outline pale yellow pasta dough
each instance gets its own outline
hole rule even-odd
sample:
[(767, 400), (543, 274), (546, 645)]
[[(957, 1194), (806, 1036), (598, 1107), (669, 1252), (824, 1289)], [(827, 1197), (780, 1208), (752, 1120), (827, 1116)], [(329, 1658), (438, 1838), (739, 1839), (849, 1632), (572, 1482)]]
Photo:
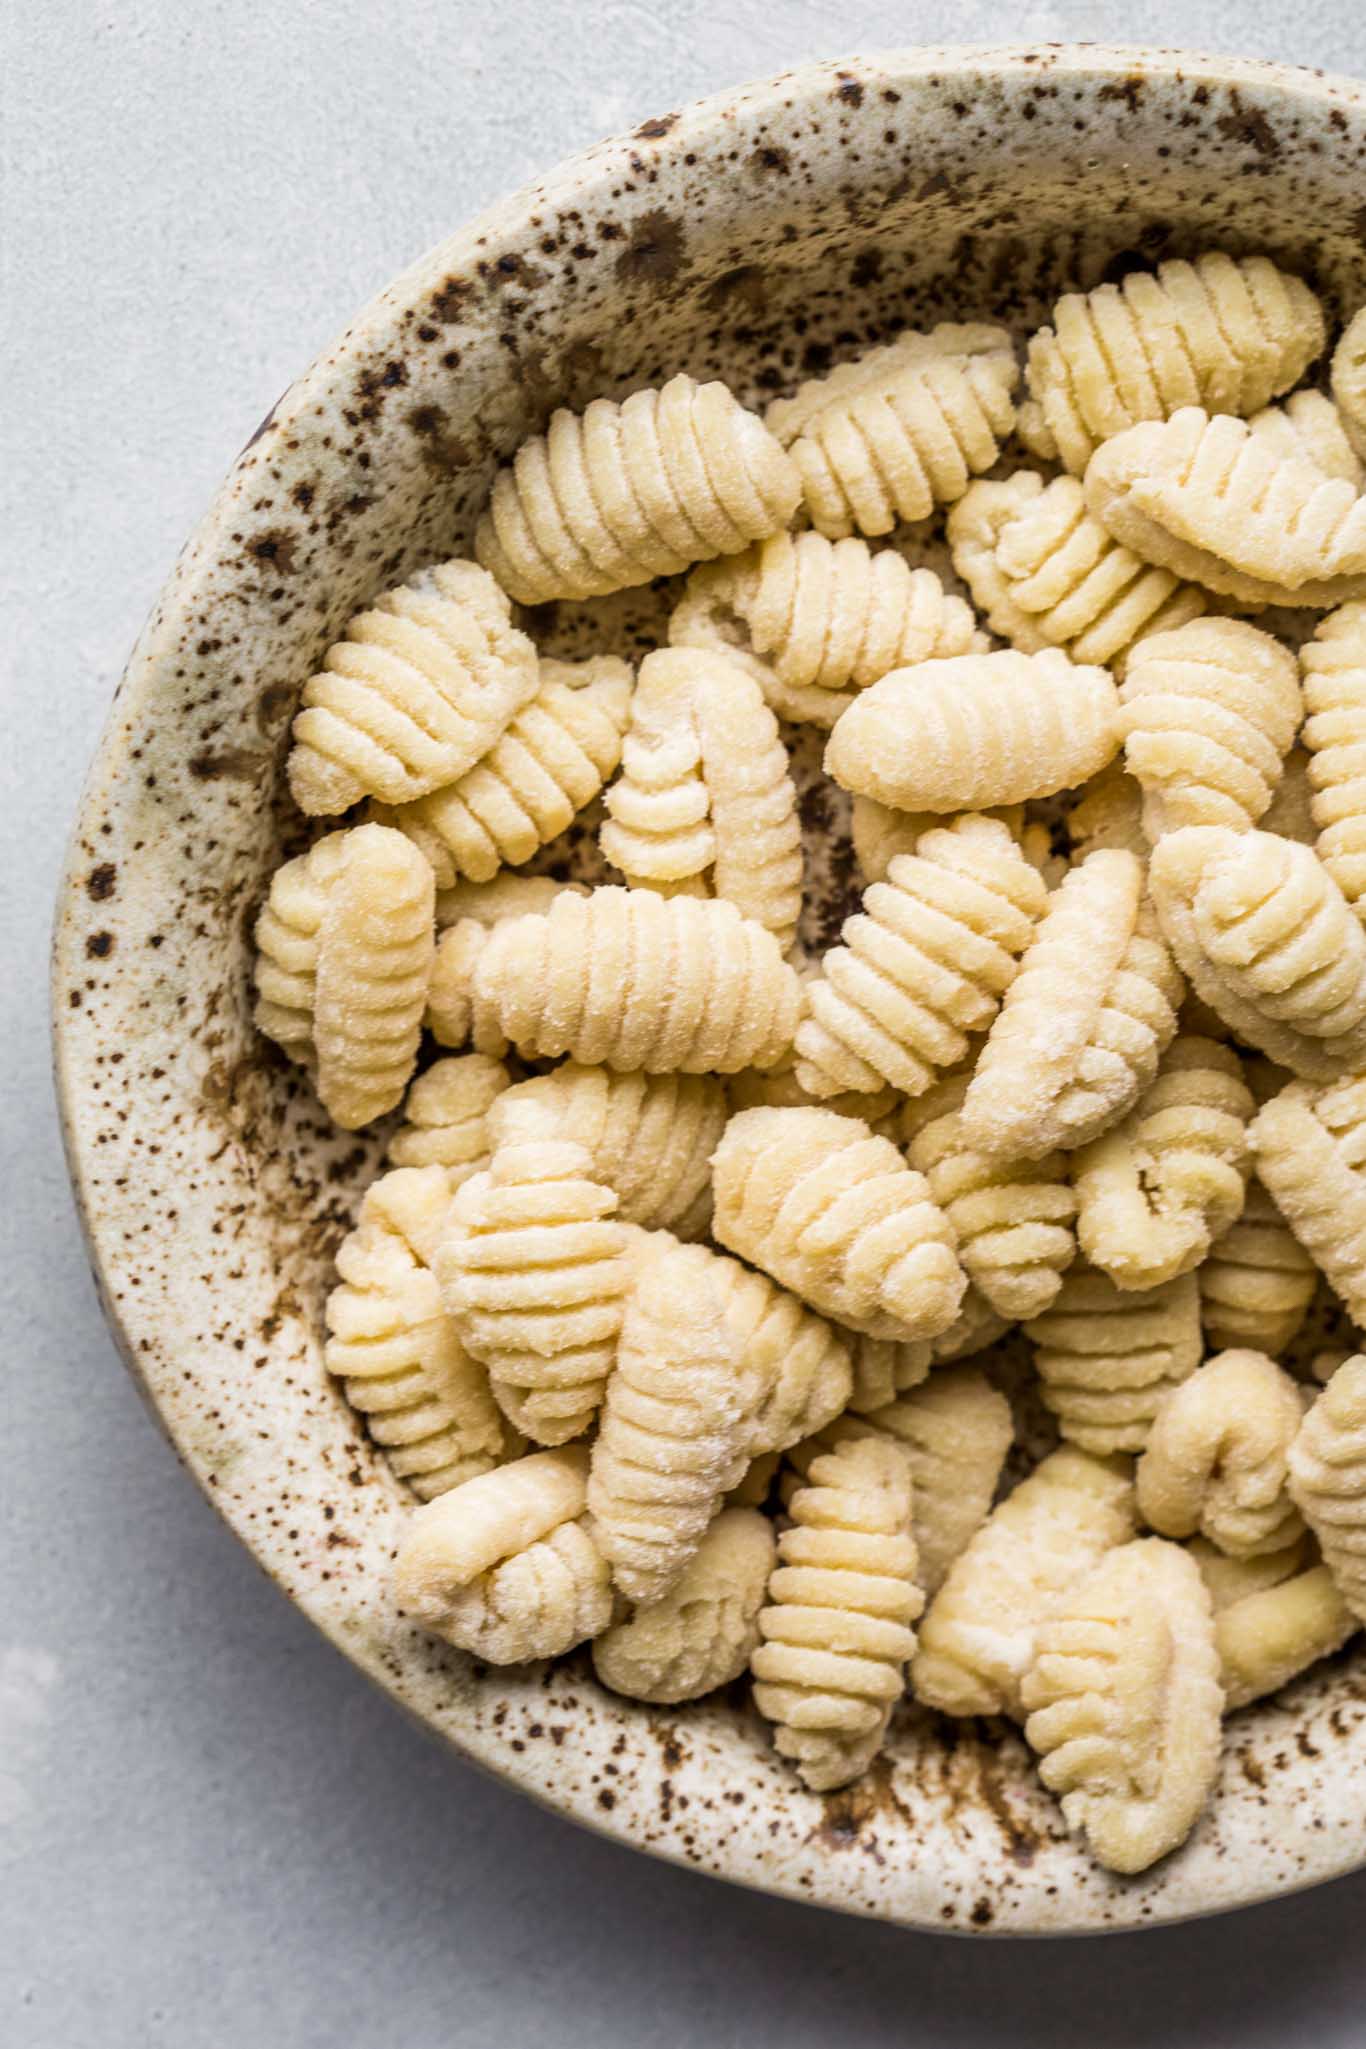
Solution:
[(1235, 260), (1219, 252), (1206, 252), (1193, 261), (1167, 260), (1153, 274), (1137, 271), (1085, 294), (1066, 294), (1054, 308), (1053, 321), (1030, 341), (1027, 366), (1028, 400), (1020, 407), (1020, 437), (1036, 455), (1059, 458), (1075, 474), (1083, 472), (1097, 444), (1141, 421), (1162, 420), (1181, 407), (1197, 404), (1246, 416), (1296, 385), (1325, 345), (1323, 310), (1308, 287), (1261, 256)]
[[(953, 825), (968, 812), (901, 811), (870, 798), (856, 795), (851, 800), (851, 837), (855, 858), (865, 886), (885, 880), (892, 860), (899, 854), (915, 854), (920, 837), (928, 831)], [(975, 814), (1005, 823), (1029, 862), (1052, 888), (1066, 866), (1053, 857), (1049, 828), (1027, 818), (1023, 804), (989, 807)]]
[(1299, 650), (1306, 712), (1303, 740), (1309, 759), (1310, 806), (1320, 858), (1358, 917), (1366, 921), (1366, 602), (1342, 606), (1320, 622), (1313, 638)]
[(896, 1147), (860, 1121), (823, 1110), (760, 1108), (733, 1116), (714, 1157), (714, 1233), (720, 1242), (769, 1273), (817, 1309), (870, 1336), (905, 1341), (933, 1337), (953, 1323), (966, 1287), (949, 1225), (931, 1198), (925, 1179), (907, 1167)]
[(892, 670), (985, 647), (971, 608), (926, 567), (913, 568), (894, 548), (873, 550), (857, 536), (833, 541), (816, 532), (775, 534), (744, 555), (696, 569), (668, 624), (671, 645), (725, 650), (758, 680), (769, 704), (782, 717), (830, 728), (858, 691)]
[(1099, 1460), (1066, 1445), (1045, 1459), (987, 1518), (953, 1563), (925, 1615), (910, 1676), (913, 1693), (925, 1704), (952, 1715), (1021, 1714), (1020, 1684), (1034, 1661), (1037, 1634), (1049, 1615), (1110, 1548), (1127, 1543), (1135, 1531), (1133, 1485), (1127, 1460)]
[(601, 789), (618, 764), (631, 701), (632, 677), (628, 664), (613, 657), (595, 657), (576, 664), (540, 659), (538, 692), (477, 762), (457, 779), (406, 805), (374, 807), (374, 817), (405, 832), (431, 861), (439, 890), (451, 887), (461, 876), (478, 883), (492, 879), (504, 865), (521, 865), (563, 831)]
[(537, 694), (539, 677), (533, 642), (511, 625), (509, 601), (486, 571), (467, 561), (451, 561), (428, 570), (383, 595), (351, 621), (343, 638), (328, 651), (322, 670), (305, 685), (287, 767), (293, 799), (311, 816), (340, 813), (365, 796), (400, 805), (457, 780), (491, 748), (519, 710)]
[(1309, 1569), (1316, 1561), (1317, 1549), (1302, 1523), (1298, 1537), (1280, 1551), (1258, 1553), (1247, 1556), (1231, 1556), (1202, 1536), (1190, 1537), (1185, 1546), (1200, 1570), (1216, 1617), (1249, 1597), (1277, 1587)]
[(1245, 604), (1327, 607), (1366, 595), (1366, 502), (1343, 477), (1329, 478), (1308, 458), (1281, 456), (1241, 420), (1191, 407), (1175, 413), (1167, 423), (1136, 426), (1103, 445), (1086, 470), (1085, 493), (1088, 509), (1114, 537), (1145, 560)]
[(1002, 481), (977, 480), (949, 516), (948, 535), (954, 565), (990, 629), (1021, 652), (1034, 653), (1050, 646), (1062, 648), (1077, 662), (1121, 665), (1140, 636), (1173, 628), (1200, 615), (1208, 605), (1206, 593), (1124, 549), (1087, 510), (1080, 480), (1065, 475), (1050, 482), (1027, 470)]
[(1291, 1231), (1257, 1175), (1250, 1180), (1241, 1217), (1215, 1241), (1197, 1271), (1202, 1325), (1209, 1345), (1215, 1349), (1247, 1347), (1277, 1356), (1285, 1350), (1303, 1323), (1315, 1294), (1316, 1268)]
[(594, 1669), (604, 1685), (629, 1698), (666, 1705), (694, 1699), (738, 1678), (745, 1670), (758, 1641), (758, 1620), (775, 1558), (773, 1524), (749, 1507), (728, 1507), (716, 1516), (678, 1580), (659, 1600), (636, 1608), (627, 1618), (610, 1626), (593, 1646)]
[(1358, 1354), (1339, 1367), (1313, 1404), (1290, 1451), (1290, 1492), (1315, 1538), (1341, 1597), (1359, 1621), (1366, 1622), (1366, 1357)]
[(1225, 1351), (1210, 1359), (1170, 1394), (1155, 1421), (1136, 1473), (1139, 1512), (1152, 1529), (1169, 1538), (1188, 1537), (1199, 1532), (1229, 1554), (1246, 1556), (1282, 1552), (1303, 1533), (1302, 1521), (1287, 1492), (1288, 1453), (1302, 1423), (1303, 1405), (1297, 1384), (1266, 1355), (1250, 1351)]
[(1366, 937), (1338, 887), (1312, 849), (1261, 831), (1236, 832), (1222, 827), (1189, 827), (1164, 835), (1153, 851), (1149, 874), (1153, 900), (1172, 951), (1196, 992), (1239, 1038), (1304, 1078), (1327, 1080), (1366, 1063)]
[(889, 1443), (870, 1438), (842, 1444), (812, 1461), (807, 1483), (789, 1502), (790, 1523), (778, 1539), (778, 1561), (759, 1620), (760, 1642), (751, 1656), (755, 1706), (775, 1727), (775, 1745), (814, 1792), (843, 1785), (864, 1771), (883, 1743), (893, 1705), (902, 1692), (904, 1668), (915, 1647), (914, 1622), (923, 1608), (911, 1522), (912, 1482), (905, 1458)]
[(1075, 665), (1058, 649), (1030, 655), (1008, 650), (927, 662), (889, 674), (857, 697), (836, 724), (825, 752), (825, 770), (844, 788), (902, 810), (958, 811), (1020, 802), (1081, 783), (1112, 759), (1121, 741), (1116, 683), (1105, 669)]
[(532, 1129), (583, 1146), (591, 1156), (593, 1178), (614, 1191), (622, 1221), (691, 1238), (703, 1235), (711, 1213), (710, 1159), (729, 1115), (725, 1085), (714, 1076), (626, 1073), (568, 1062), (551, 1072), (513, 1086), (490, 1111), (488, 1129), (493, 1143)]
[(1035, 1157), (1088, 1142), (1124, 1115), (1147, 1089), (1174, 1034), (1184, 986), (1146, 898), (1142, 864), (1133, 854), (1102, 848), (1071, 869), (1051, 899), (987, 1037), (962, 1111), (964, 1138), (977, 1149), (1001, 1157)]
[(775, 1451), (761, 1454), (751, 1460), (740, 1480), (727, 1493), (724, 1504), (729, 1508), (760, 1508), (766, 1503), (781, 1463), (782, 1455)]
[(1151, 1537), (1112, 1551), (1039, 1628), (1034, 1661), (1022, 1685), (1026, 1738), (1039, 1756), (1043, 1782), (1060, 1797), (1064, 1817), (1104, 1867), (1127, 1875), (1143, 1871), (1184, 1842), (1210, 1797), (1218, 1770), (1223, 1702), (1210, 1601), (1196, 1565), (1179, 1547)]
[(1303, 389), (1251, 416), (1248, 429), (1278, 455), (1308, 460), (1327, 476), (1343, 478), (1359, 491), (1363, 480), (1363, 464), (1351, 437), (1348, 421), (1334, 400), (1315, 390)]
[(1331, 390), (1346, 430), (1359, 457), (1366, 463), (1366, 307), (1362, 307), (1347, 325), (1333, 354), (1331, 365)]
[(991, 1347), (1010, 1327), (1009, 1320), (1001, 1316), (975, 1286), (969, 1283), (957, 1316), (951, 1326), (930, 1341), (932, 1363), (938, 1365), (973, 1356)]
[(861, 910), (844, 922), (840, 944), (828, 951), (808, 992), (808, 1013), (796, 1031), (796, 1079), (811, 1095), (826, 1096), (888, 1084), (908, 1094), (923, 1093), (939, 1073), (965, 1057), (969, 1033), (988, 1026), (1048, 903), (1047, 889), (1004, 822), (970, 813), (922, 835), (915, 853), (896, 856), (885, 879), (866, 891)]
[(901, 1394), (922, 1384), (935, 1362), (934, 1341), (925, 1340), (896, 1342), (847, 1331), (845, 1335), (853, 1368), (853, 1388), (848, 1406), (853, 1412), (864, 1413), (883, 1407)]
[(1142, 824), (1142, 793), (1137, 783), (1125, 770), (1120, 759), (1109, 764), (1087, 783), (1078, 802), (1068, 812), (1066, 822), (1072, 861), (1077, 865), (1089, 854), (1101, 849), (1126, 851), (1146, 863), (1150, 846)]
[(480, 1054), (438, 1060), (413, 1081), (403, 1102), (404, 1121), (390, 1141), (387, 1157), (392, 1167), (442, 1166), (451, 1190), (487, 1166), (491, 1147), (490, 1111), (500, 1094), (509, 1087), (510, 1076), (503, 1063)]
[(1319, 1564), (1271, 1587), (1250, 1593), (1215, 1613), (1215, 1633), (1227, 1713), (1279, 1689), (1318, 1661), (1337, 1652), (1361, 1628), (1361, 1620), (1344, 1599), (1327, 1567)]
[(436, 923), (441, 934), (467, 921), (488, 929), (510, 917), (546, 912), (563, 892), (584, 896), (589, 892), (584, 884), (560, 881), (550, 875), (527, 875), (502, 871), (488, 883), (462, 881), (438, 891), (436, 899)]
[(1055, 1151), (1033, 1160), (1001, 1161), (974, 1148), (964, 1139), (961, 1113), (972, 1071), (966, 1067), (902, 1109), (900, 1132), (909, 1165), (926, 1176), (932, 1194), (957, 1236), (959, 1259), (974, 1285), (996, 1313), (1012, 1320), (1038, 1314), (1052, 1302), (1078, 1247), (1073, 1225), (1077, 1205), (1063, 1153)]
[(362, 1202), (358, 1223), (343, 1241), (336, 1260), (339, 1283), (326, 1298), (324, 1359), (329, 1371), (343, 1382), (349, 1402), (366, 1420), (370, 1436), (384, 1451), (395, 1475), (426, 1501), (499, 1464), (518, 1447), (493, 1399), (485, 1369), (466, 1350), (442, 1304), (431, 1262), (445, 1223), (450, 1195), (447, 1177), (438, 1165), (395, 1170), (375, 1180)]
[(916, 521), (960, 496), (973, 476), (991, 467), (1015, 421), (1013, 394), (1019, 375), (1013, 347), (1005, 329), (979, 323), (962, 326), (941, 324), (928, 333), (904, 332), (893, 342), (840, 365), (823, 378), (804, 383), (793, 398), (773, 401), (766, 414), (767, 424), (792, 455), (800, 472), (805, 508), (817, 533), (836, 538), (856, 532), (874, 536), (889, 533), (899, 521)]
[[(475, 966), (484, 946), (487, 932), (502, 922), (525, 915), (545, 915), (562, 894), (586, 897), (589, 892), (583, 885), (559, 882), (551, 878), (502, 873), (486, 884), (463, 883), (438, 893), (436, 903), (438, 933), (424, 1023), (441, 1046), (461, 1047), (468, 1043), (474, 1026), (472, 983)], [(488, 1057), (501, 1058), (510, 1048), (486, 1020), (482, 1035), (482, 1050)]]
[(559, 1656), (604, 1630), (612, 1615), (609, 1569), (584, 1510), (587, 1469), (586, 1449), (572, 1446), (530, 1455), (465, 1483), (414, 1513), (402, 1537), (393, 1571), (396, 1608), (419, 1626), (486, 1661), (500, 1665)]
[(1250, 1130), (1259, 1174), (1294, 1237), (1331, 1284), (1357, 1325), (1366, 1322), (1366, 1077), (1355, 1075), (1337, 1083), (1316, 1087), (1300, 1082), (1292, 1083), (1262, 1107)]
[(1165, 1051), (1155, 1079), (1126, 1118), (1072, 1155), (1071, 1170), (1077, 1203), (1077, 1239), (1086, 1258), (1123, 1288), (1150, 1288), (1199, 1266), (1213, 1243), (1241, 1214), (1251, 1162), (1247, 1128), (1255, 1107), (1234, 1051), (1203, 1037), (1181, 1033)]
[[(1311, 758), (1304, 745), (1297, 742), (1288, 755), (1270, 804), (1259, 822), (1261, 829), (1309, 845), (1315, 845), (1317, 834), (1312, 808), (1314, 794), (1311, 778)], [(1340, 875), (1339, 886), (1344, 886)]]
[(792, 1061), (788, 1060), (767, 1071), (747, 1070), (726, 1079), (726, 1090), (732, 1111), (760, 1107), (825, 1107), (862, 1120), (890, 1136), (890, 1122), (896, 1115), (901, 1099), (898, 1091), (884, 1086), (871, 1093), (852, 1091), (817, 1102), (797, 1081)]
[(1202, 1353), (1198, 1293), (1194, 1275), (1188, 1273), (1149, 1290), (1120, 1290), (1108, 1277), (1079, 1263), (1067, 1274), (1051, 1308), (1024, 1326), (1035, 1347), (1034, 1363), (1041, 1382), (1041, 1394), (1066, 1440), (1098, 1455), (1142, 1451), (1165, 1398), (1196, 1369)]
[(525, 604), (603, 594), (678, 573), (698, 561), (736, 552), (788, 524), (802, 488), (797, 470), (759, 418), (742, 407), (724, 385), (679, 374), (659, 389), (638, 389), (621, 403), (598, 397), (581, 414), (557, 409), (545, 434), (526, 440), (496, 478), (474, 542), (478, 559), (512, 597)]
[(1204, 618), (1144, 639), (1131, 653), (1120, 695), (1126, 767), (1143, 788), (1143, 823), (1150, 841), (1183, 826), (1226, 826), (1240, 831), (1256, 823), (1268, 808), (1304, 713), (1295, 656), (1271, 636), (1240, 620)]

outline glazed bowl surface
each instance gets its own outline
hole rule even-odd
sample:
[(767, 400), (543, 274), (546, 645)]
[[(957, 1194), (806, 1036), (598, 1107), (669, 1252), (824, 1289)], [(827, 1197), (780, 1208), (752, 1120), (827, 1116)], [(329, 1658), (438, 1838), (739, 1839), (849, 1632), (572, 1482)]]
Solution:
[[(1137, 1881), (1108, 1877), (1068, 1839), (1014, 1732), (943, 1723), (905, 1706), (874, 1773), (844, 1793), (815, 1797), (789, 1777), (740, 1690), (682, 1710), (642, 1708), (602, 1692), (583, 1653), (554, 1667), (486, 1670), (396, 1621), (385, 1588), (405, 1500), (322, 1368), (318, 1331), (331, 1254), (377, 1162), (382, 1139), (331, 1131), (304, 1083), (253, 1034), (249, 934), (271, 870), (300, 840), (280, 773), (299, 687), (356, 606), (423, 563), (467, 549), (494, 466), (560, 402), (575, 406), (687, 368), (757, 401), (907, 322), (996, 317), (1024, 333), (1062, 287), (1207, 246), (1266, 251), (1312, 280), (1335, 315), (1366, 299), (1366, 87), (1284, 67), (1150, 50), (929, 49), (806, 67), (657, 118), (580, 156), (454, 235), (384, 291), (273, 407), (182, 554), (127, 668), (82, 801), (59, 906), (53, 973), (57, 1067), (71, 1168), (108, 1317), (129, 1362), (189, 1469), (277, 1584), (357, 1665), (462, 1754), (572, 1817), (644, 1850), (776, 1893), (937, 1930), (1049, 1933), (1147, 1925), (1272, 1897), (1366, 1862), (1366, 1651), (1340, 1659), (1231, 1723), (1217, 1798), (1185, 1849)], [(551, 652), (647, 642), (663, 614), (638, 594), (597, 609), (547, 608), (530, 620)], [(834, 860), (816, 864), (815, 937), (837, 925), (844, 890)], [(817, 791), (805, 809), (818, 849), (832, 831)]]

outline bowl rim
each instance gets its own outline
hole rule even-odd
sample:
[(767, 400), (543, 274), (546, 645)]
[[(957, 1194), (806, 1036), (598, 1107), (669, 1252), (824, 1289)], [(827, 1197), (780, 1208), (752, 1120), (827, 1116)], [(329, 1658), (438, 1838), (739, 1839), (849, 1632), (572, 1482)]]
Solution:
[[(581, 1826), (662, 1860), (762, 1892), (935, 1933), (983, 1933), (962, 1920), (950, 1926), (892, 1900), (872, 1907), (839, 1896), (838, 1886), (799, 1885), (761, 1870), (733, 1871), (688, 1855), (673, 1841), (644, 1841), (630, 1824), (576, 1808), (554, 1797), (505, 1749), (495, 1756), (431, 1720), (405, 1698), (393, 1678), (310, 1601), (270, 1542), (237, 1521), (213, 1485), (207, 1459), (167, 1413), (139, 1356), (137, 1307), (115, 1303), (114, 1278), (132, 1258), (92, 1213), (79, 1115), (88, 1077), (73, 1041), (72, 1014), (61, 999), (75, 966), (81, 919), (73, 910), (89, 866), (80, 844), (82, 826), (126, 766), (131, 737), (150, 701), (175, 625), (208, 578), (245, 479), (243, 460), (263, 435), (301, 418), (346, 352), (380, 329), (435, 271), (491, 258), (499, 240), (524, 236), (537, 198), (569, 190), (589, 201), (627, 171), (643, 132), (662, 153), (673, 157), (732, 112), (738, 100), (757, 113), (826, 96), (840, 80), (879, 81), (912, 91), (934, 79), (1036, 80), (1042, 74), (1085, 82), (1127, 79), (1261, 91), (1313, 114), (1344, 116), (1366, 145), (1366, 85), (1345, 76), (1277, 61), (1135, 45), (1072, 43), (920, 45), (811, 62), (707, 95), (636, 130), (596, 142), (488, 207), (405, 268), (367, 303), (278, 400), (231, 466), (161, 591), (117, 686), (81, 794), (61, 875), (53, 930), (51, 1004), (54, 1076), (60, 1125), (75, 1205), (105, 1319), (135, 1385), (198, 1487), (284, 1596), (303, 1611), (337, 1649), (379, 1686), (423, 1729), (482, 1770)], [(1255, 1876), (1207, 1903), (1157, 1906), (1105, 1920), (1021, 1919), (989, 1933), (1023, 1935), (1123, 1932), (1189, 1920), (1280, 1897), (1344, 1876), (1366, 1864), (1366, 1841), (1346, 1845), (1329, 1835), (1293, 1877)]]

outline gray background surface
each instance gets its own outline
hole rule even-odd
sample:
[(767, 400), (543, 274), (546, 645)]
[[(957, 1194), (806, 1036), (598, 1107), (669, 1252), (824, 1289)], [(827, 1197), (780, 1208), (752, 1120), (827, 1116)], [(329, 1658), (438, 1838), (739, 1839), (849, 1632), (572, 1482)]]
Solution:
[(288, 1609), (199, 1498), (128, 1385), (98, 1314), (66, 1191), (46, 1073), (45, 958), (51, 895), (81, 777), (126, 653), (173, 558), (241, 443), (281, 389), (390, 275), (482, 204), (603, 133), (795, 59), (922, 41), (1105, 37), (1274, 56), (1366, 75), (1366, 16), (1358, 0), (1075, 0), (1003, 11), (996, 0), (497, 0), (313, 0), (313, 4), (47, 3), (5, 10), (0, 28), (0, 294), (5, 388), (0, 403), (0, 780), (0, 1160), (0, 1868), (0, 2042), (11, 2048), (312, 2049), (313, 2044), (718, 2045), (1128, 2045), (1343, 2049), (1366, 2041), (1366, 1877), (1219, 1923), (1083, 1945), (988, 1945), (912, 1937), (727, 1889), (585, 1836), (442, 1755)]

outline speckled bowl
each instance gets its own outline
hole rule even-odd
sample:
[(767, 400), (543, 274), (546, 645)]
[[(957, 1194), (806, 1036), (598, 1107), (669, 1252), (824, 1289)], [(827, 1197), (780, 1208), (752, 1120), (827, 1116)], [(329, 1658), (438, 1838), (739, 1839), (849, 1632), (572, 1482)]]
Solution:
[[(1338, 1662), (1231, 1724), (1218, 1798), (1186, 1849), (1137, 1882), (1103, 1875), (1067, 1840), (1015, 1734), (937, 1723), (907, 1708), (876, 1771), (848, 1792), (816, 1798), (793, 1782), (740, 1693), (682, 1711), (639, 1708), (600, 1692), (582, 1655), (558, 1667), (487, 1671), (396, 1624), (384, 1590), (404, 1501), (322, 1368), (317, 1327), (330, 1253), (375, 1162), (375, 1142), (329, 1132), (305, 1086), (252, 1035), (248, 1000), (249, 930), (268, 875), (296, 826), (280, 798), (283, 745), (297, 690), (354, 608), (395, 577), (466, 546), (494, 464), (551, 410), (687, 368), (758, 396), (911, 317), (1036, 319), (1063, 280), (1093, 283), (1121, 260), (1218, 245), (1271, 251), (1314, 279), (1337, 309), (1366, 295), (1366, 88), (1299, 70), (1146, 50), (932, 50), (811, 67), (655, 119), (581, 157), (459, 232), (385, 291), (266, 416), (177, 565), (128, 667), (85, 794), (62, 892), (55, 948), (55, 1034), (70, 1161), (108, 1314), (128, 1359), (190, 1470), (275, 1581), (351, 1659), (464, 1755), (580, 1821), (665, 1857), (779, 1893), (933, 1929), (1057, 1932), (1149, 1924), (1264, 1898), (1346, 1871), (1366, 1858), (1366, 1656)], [(545, 613), (536, 628), (572, 646), (583, 623)]]

